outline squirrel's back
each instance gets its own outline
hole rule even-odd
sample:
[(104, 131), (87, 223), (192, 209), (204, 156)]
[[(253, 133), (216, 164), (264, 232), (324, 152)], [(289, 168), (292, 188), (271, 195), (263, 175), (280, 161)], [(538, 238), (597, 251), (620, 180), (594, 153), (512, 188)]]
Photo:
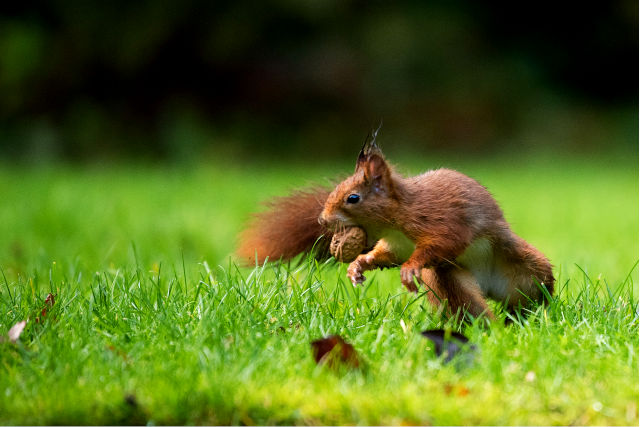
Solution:
[(402, 179), (405, 188), (403, 205), (407, 207), (407, 212), (420, 218), (412, 221), (416, 228), (428, 228), (435, 229), (447, 223), (451, 227), (450, 232), (454, 229), (464, 229), (475, 235), (494, 234), (502, 235), (508, 227), (502, 211), (494, 198), (486, 188), (476, 180), (456, 170), (442, 168), (429, 171), (419, 175)]

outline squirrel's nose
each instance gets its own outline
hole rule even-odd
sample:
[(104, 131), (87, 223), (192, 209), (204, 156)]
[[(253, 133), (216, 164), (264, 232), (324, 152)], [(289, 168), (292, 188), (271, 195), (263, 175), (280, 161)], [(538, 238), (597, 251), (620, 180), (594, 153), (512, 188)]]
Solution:
[(321, 214), (318, 218), (318, 222), (321, 226), (326, 227), (327, 225), (327, 221), (325, 219), (323, 214)]

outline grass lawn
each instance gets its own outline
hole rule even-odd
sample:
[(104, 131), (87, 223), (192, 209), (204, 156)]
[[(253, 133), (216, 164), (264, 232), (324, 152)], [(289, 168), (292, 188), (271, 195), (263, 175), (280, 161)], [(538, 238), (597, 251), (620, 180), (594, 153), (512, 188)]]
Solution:
[[(553, 301), (522, 322), (507, 326), (477, 322), (461, 329), (479, 349), (471, 363), (443, 364), (419, 332), (429, 328), (459, 328), (432, 311), (423, 295), (409, 295), (400, 286), (398, 270), (370, 273), (364, 287), (354, 288), (345, 279), (346, 266), (305, 260), (299, 265), (237, 268), (230, 259), (238, 230), (259, 202), (296, 186), (350, 172), (352, 165), (236, 166), (221, 164), (194, 166), (23, 167), (5, 165), (0, 171), (0, 268), (0, 335), (20, 320), (29, 320), (17, 343), (0, 342), (0, 424), (588, 424), (617, 425), (638, 424), (638, 154), (622, 159), (541, 158), (525, 161), (502, 159), (451, 162), (417, 158), (401, 164), (407, 173), (440, 166), (454, 166), (483, 182), (499, 201), (515, 231), (547, 254), (554, 265), (558, 292)], [(335, 332), (353, 344), (366, 366), (360, 370), (334, 371), (314, 363), (309, 342)], [(45, 301), (49, 293), (56, 295), (54, 305)]]

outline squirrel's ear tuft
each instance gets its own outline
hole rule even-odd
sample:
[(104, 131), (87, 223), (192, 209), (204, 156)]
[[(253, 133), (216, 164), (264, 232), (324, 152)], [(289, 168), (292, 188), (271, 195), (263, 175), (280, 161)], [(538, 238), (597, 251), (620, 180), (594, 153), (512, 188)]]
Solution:
[(367, 140), (366, 139), (361, 149), (357, 159), (356, 166), (356, 171), (366, 162), (367, 156), (366, 151), (367, 153)]
[(382, 120), (379, 127), (368, 134), (359, 153), (356, 165), (356, 171), (360, 168), (370, 159), (374, 156), (377, 156), (384, 159), (384, 157), (381, 150), (376, 143), (376, 139), (382, 125)]
[(361, 171), (366, 182), (377, 192), (388, 192), (392, 191), (391, 172), (389, 167), (385, 160), (382, 152), (376, 143), (377, 135), (382, 125), (382, 121), (379, 127), (375, 130), (369, 133), (359, 154), (356, 165), (356, 172)]

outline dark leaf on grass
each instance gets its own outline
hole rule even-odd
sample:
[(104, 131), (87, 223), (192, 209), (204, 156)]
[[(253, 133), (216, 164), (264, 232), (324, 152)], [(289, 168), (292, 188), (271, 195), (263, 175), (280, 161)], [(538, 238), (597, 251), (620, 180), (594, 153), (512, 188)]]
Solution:
[(10, 342), (15, 343), (16, 343), (23, 331), (25, 327), (27, 322), (24, 320), (19, 322), (12, 326), (8, 332), (8, 338)]
[(124, 400), (126, 404), (132, 407), (137, 407), (138, 405), (136, 397), (134, 394), (129, 393), (124, 396)]
[(476, 347), (475, 345), (469, 344), (469, 339), (463, 335), (459, 333), (451, 331), (439, 330), (428, 330), (420, 333), (435, 344), (435, 351), (437, 356), (445, 355), (445, 362), (450, 362), (456, 355), (458, 353), (465, 348), (467, 348), (471, 351), (475, 351)]
[(142, 406), (134, 393), (127, 393), (123, 398), (123, 404), (116, 416), (116, 424), (127, 425), (148, 425), (149, 421), (148, 413)]
[(356, 368), (360, 366), (360, 362), (356, 352), (353, 346), (345, 341), (343, 338), (337, 335), (331, 335), (331, 336), (313, 341), (311, 344), (316, 363), (325, 363), (331, 367), (337, 367), (342, 365)]

